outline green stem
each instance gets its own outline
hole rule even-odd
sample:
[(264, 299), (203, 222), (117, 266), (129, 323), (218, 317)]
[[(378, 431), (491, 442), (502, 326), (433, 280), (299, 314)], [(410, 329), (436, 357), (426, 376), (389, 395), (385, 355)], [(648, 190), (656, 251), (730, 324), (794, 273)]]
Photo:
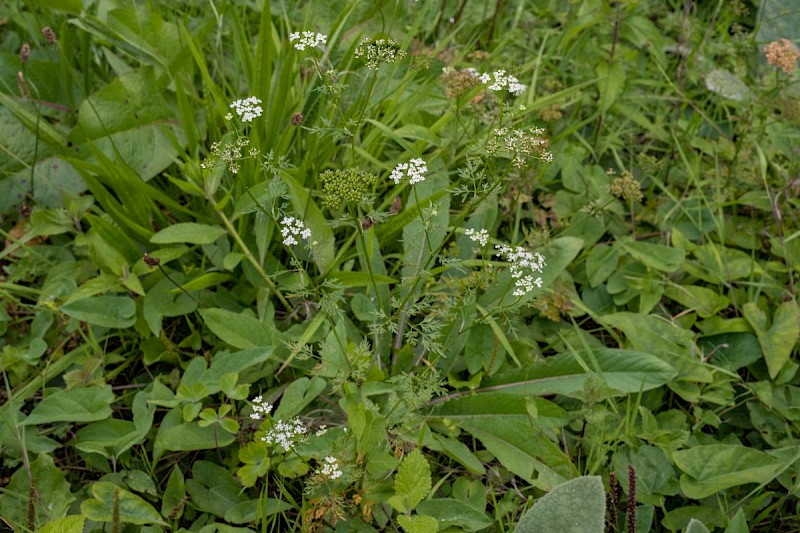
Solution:
[(265, 271), (261, 265), (252, 253), (223, 211), (217, 208), (216, 204), (213, 199), (207, 196), (207, 200), (213, 205), (215, 210), (225, 226), (228, 232), (243, 252), (246, 258), (262, 277), (270, 290), (273, 291), (281, 303), (287, 311), (291, 311), (292, 306), (278, 288), (275, 283)]

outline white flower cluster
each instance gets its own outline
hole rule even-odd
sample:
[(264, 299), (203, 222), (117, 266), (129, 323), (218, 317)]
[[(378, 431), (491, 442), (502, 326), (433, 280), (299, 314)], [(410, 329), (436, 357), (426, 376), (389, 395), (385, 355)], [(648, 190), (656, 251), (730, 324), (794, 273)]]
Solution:
[(324, 47), (327, 42), (327, 36), (322, 34), (309, 31), (303, 31), (302, 36), (300, 32), (290, 33), (289, 38), (289, 42), (299, 41), (294, 44), (294, 47), (298, 50), (303, 51), (306, 47), (310, 48), (319, 47)]
[(409, 163), (400, 163), (391, 173), (390, 177), (397, 185), (406, 176), (410, 178), (409, 183), (412, 185), (416, 183), (424, 181), (424, 175), (428, 170), (426, 162), (418, 157), (414, 159), (411, 159)]
[(268, 431), (262, 440), (269, 445), (280, 445), (285, 451), (289, 451), (295, 444), (305, 440), (308, 430), (298, 418), (293, 418), (285, 422), (281, 421), (277, 421), (274, 427)]
[(490, 84), (488, 88), (489, 90), (497, 92), (506, 89), (515, 96), (518, 96), (526, 90), (527, 86), (519, 82), (517, 78), (511, 75), (508, 75), (504, 69), (500, 69), (492, 74), (485, 73), (480, 75), (481, 82), (485, 84)]
[(281, 233), (284, 238), (283, 244), (287, 246), (296, 245), (298, 244), (297, 236), (307, 240), (311, 237), (311, 231), (307, 229), (303, 221), (300, 220), (293, 217), (287, 216), (280, 222), (283, 226), (281, 229)]
[(487, 244), (489, 237), (488, 231), (485, 229), (481, 229), (477, 232), (474, 228), (470, 228), (465, 231), (465, 235), (466, 235), (474, 242), (479, 242), (481, 246), (485, 246)]
[(242, 122), (250, 122), (255, 118), (261, 116), (263, 111), (260, 105), (262, 102), (258, 97), (253, 96), (248, 98), (237, 100), (230, 104), (230, 108), (235, 110), (236, 114), (241, 118)]
[(514, 280), (516, 289), (513, 294), (515, 296), (522, 296), (533, 290), (534, 285), (540, 289), (542, 285), (542, 280), (540, 276), (534, 277), (537, 272), (541, 273), (545, 265), (544, 257), (538, 252), (532, 253), (521, 247), (511, 247), (504, 245), (495, 245), (498, 251), (497, 256), (504, 257), (510, 264), (510, 269), (511, 275)]
[(252, 400), (254, 412), (250, 414), (251, 419), (260, 420), (264, 416), (268, 415), (272, 411), (273, 406), (264, 400), (263, 400), (262, 396), (257, 396)]
[(328, 479), (333, 480), (339, 478), (342, 474), (340, 467), (336, 458), (328, 456), (326, 457), (321, 469), (317, 469), (316, 473)]

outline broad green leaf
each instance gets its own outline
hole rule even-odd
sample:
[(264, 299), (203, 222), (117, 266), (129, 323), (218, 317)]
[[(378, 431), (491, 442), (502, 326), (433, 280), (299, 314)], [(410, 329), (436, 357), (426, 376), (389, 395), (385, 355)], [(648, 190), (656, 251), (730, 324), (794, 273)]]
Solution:
[(191, 244), (210, 244), (214, 242), (221, 236), (226, 234), (226, 230), (222, 227), (196, 223), (192, 222), (178, 223), (167, 227), (152, 236), (151, 243), (160, 244), (186, 243)]
[(112, 328), (126, 328), (131, 326), (135, 323), (136, 305), (130, 297), (106, 295), (108, 296), (95, 296), (81, 299), (62, 306), (60, 310), (67, 315), (78, 320), (87, 322), (94, 325)]
[(689, 523), (684, 533), (709, 533), (709, 531), (702, 522), (692, 518)]
[(90, 422), (107, 418), (111, 416), (112, 412), (110, 405), (115, 399), (110, 385), (80, 388), (60, 389), (53, 393), (48, 395), (39, 403), (21, 425), (35, 425), (56, 422)]
[(82, 533), (85, 520), (85, 516), (71, 515), (66, 517), (53, 520), (38, 530), (38, 533)]
[(706, 87), (711, 91), (727, 99), (738, 101), (748, 100), (752, 97), (752, 92), (739, 76), (725, 69), (717, 68), (708, 73), (705, 77)]
[(482, 463), (468, 447), (460, 441), (449, 437), (432, 432), (426, 432), (424, 444), (429, 449), (443, 453), (461, 464), (474, 474), (483, 475), (486, 471)]
[[(204, 289), (210, 287), (214, 287), (222, 284), (232, 279), (232, 275), (218, 272), (209, 272), (188, 281), (183, 284), (183, 289), (186, 291), (195, 291)], [(173, 286), (172, 291), (173, 293), (182, 292)]]
[(284, 392), (279, 406), (274, 415), (276, 419), (285, 420), (300, 413), (301, 410), (315, 399), (324, 390), (327, 385), (324, 379), (317, 377), (311, 379), (304, 377), (291, 382)]
[[(563, 353), (535, 363), (529, 367), (500, 374), (482, 384), (496, 390), (525, 395), (572, 394), (580, 391), (591, 376), (598, 375), (604, 379), (608, 386), (622, 394), (636, 393), (662, 386), (676, 376), (675, 369), (657, 357), (641, 352), (608, 348), (594, 350), (590, 357), (587, 353)], [(583, 365), (593, 360), (597, 362), (597, 368)], [(591, 372), (586, 371), (587, 366)], [(596, 370), (596, 374), (590, 370)]]
[(792, 351), (800, 335), (800, 312), (797, 305), (793, 300), (780, 304), (774, 314), (771, 326), (767, 328), (767, 315), (755, 303), (749, 302), (743, 305), (743, 314), (755, 332), (761, 346), (762, 352), (769, 372), (770, 378), (775, 379), (788, 361)]
[(170, 451), (188, 451), (221, 448), (234, 442), (235, 436), (213, 425), (201, 427), (196, 423), (183, 423), (159, 432), (156, 438), (155, 446)]
[(732, 519), (731, 518), (724, 532), (725, 533), (750, 533), (747, 523), (744, 511), (741, 507), (739, 509)]
[(564, 483), (554, 488), (547, 494), (537, 501), (523, 516), (515, 528), (515, 533), (535, 533), (548, 531), (563, 533), (602, 533), (604, 529), (606, 507), (605, 494), (600, 476), (585, 476)]
[(79, 15), (83, 8), (83, 4), (82, 0), (31, 0), (32, 4), (38, 5), (46, 9), (51, 10), (49, 9), (64, 11), (74, 15)]
[(749, 365), (762, 358), (760, 345), (756, 336), (748, 332), (730, 332), (701, 337), (698, 341), (698, 345), (705, 355), (711, 355), (711, 362), (716, 366), (735, 371)]
[(168, 480), (161, 503), (161, 512), (162, 516), (167, 517), (175, 511), (175, 518), (180, 518), (183, 512), (182, 503), (186, 495), (184, 475), (177, 464), (173, 469)]
[(762, 0), (759, 4), (757, 23), (758, 30), (755, 37), (756, 41), (765, 43), (775, 41), (781, 38), (787, 38), (792, 40), (797, 38), (797, 28), (800, 27), (800, 12), (798, 12), (797, 5), (791, 0)]
[(589, 278), (589, 283), (591, 287), (595, 287), (606, 280), (612, 274), (616, 271), (619, 262), (620, 254), (620, 248), (615, 246), (603, 245), (596, 245), (589, 253), (586, 260), (586, 272)]
[(348, 287), (372, 287), (373, 283), (377, 285), (393, 284), (398, 282), (398, 280), (389, 276), (373, 273), (371, 276), (369, 272), (347, 272), (337, 271), (331, 273), (329, 277), (341, 284)]
[(399, 524), (403, 529), (405, 533), (436, 533), (439, 528), (438, 521), (434, 518), (429, 516), (419, 515), (410, 516), (404, 515), (399, 515), (397, 519)]
[(144, 435), (138, 432), (134, 423), (127, 420), (109, 418), (89, 424), (78, 430), (75, 436), (75, 447), (82, 451), (98, 453), (108, 458), (110, 451), (112, 456), (118, 456), (139, 441), (144, 440)]
[(228, 510), (238, 504), (249, 501), (249, 499), (243, 492), (239, 483), (225, 468), (207, 461), (196, 461), (192, 468), (192, 478), (186, 481), (186, 489), (194, 506), (203, 511), (208, 512), (220, 517), (224, 517)]
[(549, 439), (543, 431), (530, 423), (510, 425), (502, 419), (457, 420), (457, 425), (479, 439), (486, 449), (491, 453), (510, 471), (540, 489), (547, 490), (579, 474), (570, 459), (555, 442)]
[(435, 517), (439, 523), (440, 528), (455, 528), (459, 531), (481, 531), (492, 526), (495, 522), (480, 509), (474, 507), (468, 503), (454, 498), (439, 498), (420, 502), (416, 509), (417, 514)]
[(667, 246), (637, 241), (629, 237), (625, 237), (617, 241), (625, 251), (646, 265), (657, 270), (665, 272), (673, 272), (679, 268), (683, 263), (685, 259), (685, 251)]
[(707, 318), (715, 315), (727, 307), (730, 303), (729, 298), (709, 288), (695, 285), (668, 285), (664, 291), (664, 295), (668, 298), (677, 302), (688, 309), (695, 310), (700, 317)]
[(258, 479), (266, 474), (270, 467), (270, 460), (267, 447), (263, 441), (258, 440), (249, 443), (239, 449), (238, 455), (239, 459), (245, 465), (237, 470), (237, 475), (245, 487), (252, 487)]
[(273, 346), (275, 341), (275, 334), (274, 325), (260, 321), (256, 318), (246, 313), (236, 313), (218, 308), (200, 310), (200, 313), (209, 329), (223, 341), (236, 348), (243, 349), (259, 347)]
[(193, 312), (197, 307), (197, 303), (181, 291), (174, 292), (175, 287), (174, 283), (183, 283), (184, 276), (180, 274), (171, 274), (172, 279), (163, 278), (146, 292), (142, 309), (143, 316), (153, 335), (159, 335), (163, 318), (181, 316)]
[(428, 495), (432, 486), (430, 465), (418, 447), (404, 458), (396, 474), (394, 484), (396, 494), (387, 500), (390, 505), (400, 512), (409, 513)]
[[(173, 163), (178, 154), (177, 148), (172, 139), (176, 139), (179, 146), (185, 145), (183, 132), (164, 96), (167, 92), (163, 90), (167, 79), (158, 79), (152, 67), (144, 67), (125, 74), (102, 87), (82, 102), (77, 113), (78, 125), (69, 136), (71, 142), (76, 145), (88, 145), (115, 162), (122, 160), (128, 169), (144, 181), (151, 179)], [(136, 42), (144, 42), (139, 35)], [(125, 191), (128, 195), (134, 191)]]
[(749, 483), (767, 483), (775, 477), (782, 465), (779, 460), (759, 450), (738, 445), (713, 444), (715, 445), (701, 445), (675, 452), (673, 458), (676, 466), (684, 472), (680, 479), (680, 486), (686, 496), (693, 499), (701, 499), (731, 487)]
[[(488, 391), (455, 398), (445, 402), (437, 404), (429, 416), (433, 418), (445, 418), (457, 423), (461, 421), (472, 422), (478, 425), (487, 421), (502, 421), (508, 425), (529, 424), (535, 419), (535, 423), (541, 422), (543, 426), (558, 429), (565, 425), (569, 419), (567, 412), (551, 401), (537, 397), (497, 391)], [(531, 416), (532, 409), (536, 414), (535, 418)]]
[(266, 497), (238, 503), (228, 509), (223, 516), (226, 521), (238, 524), (243, 524), (256, 521), (264, 517), (268, 517), (293, 509), (292, 505), (282, 500)]
[(150, 524), (166, 525), (154, 507), (143, 499), (136, 495), (110, 482), (102, 481), (93, 484), (91, 488), (94, 498), (86, 500), (81, 504), (81, 511), (87, 518), (96, 522), (112, 521), (115, 500), (117, 493), (119, 500), (119, 515), (121, 523), (137, 524), (141, 525)]
[[(55, 466), (53, 458), (45, 453), (40, 453), (34, 458), (30, 455), (30, 473), (41, 500), (37, 499), (35, 505), (36, 523), (43, 523), (51, 518), (65, 515), (75, 499), (71, 491), (64, 472)], [(26, 524), (31, 478), (24, 467), (16, 470), (0, 493), (0, 516), (12, 523)]]
[(600, 95), (599, 108), (601, 113), (606, 113), (619, 97), (625, 84), (626, 74), (624, 63), (618, 60), (610, 63), (602, 61), (595, 66), (596, 72), (599, 79), (597, 83)]
[(726, 284), (733, 280), (748, 278), (754, 272), (759, 273), (762, 269), (750, 255), (742, 251), (711, 243), (697, 246), (691, 251), (696, 258), (701, 269), (697, 273), (694, 268), (690, 273), (712, 283)]

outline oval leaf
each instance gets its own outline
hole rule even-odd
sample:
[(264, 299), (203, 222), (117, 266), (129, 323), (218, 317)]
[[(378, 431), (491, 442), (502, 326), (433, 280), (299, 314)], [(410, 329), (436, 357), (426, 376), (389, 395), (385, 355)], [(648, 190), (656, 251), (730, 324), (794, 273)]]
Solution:
[(190, 222), (185, 223), (179, 223), (165, 228), (154, 235), (150, 240), (152, 243), (161, 244), (181, 243), (198, 244), (210, 244), (226, 233), (225, 229), (218, 226), (214, 226)]
[(123, 296), (113, 296), (107, 295), (84, 298), (62, 306), (61, 311), (67, 315), (78, 320), (87, 322), (94, 325), (112, 328), (126, 328), (132, 326), (135, 321), (136, 306), (131, 298)]
[(515, 528), (515, 533), (531, 533), (548, 531), (564, 533), (602, 533), (604, 529), (605, 507), (605, 496), (602, 482), (600, 476), (585, 476), (564, 483), (556, 487), (538, 501), (522, 518)]
[(715, 444), (695, 447), (675, 452), (673, 458), (675, 463), (684, 473), (680, 479), (680, 486), (686, 496), (693, 499), (703, 499), (727, 488), (748, 483), (767, 483), (776, 475), (781, 467), (781, 461), (764, 452), (738, 445)]
[(119, 499), (119, 517), (121, 522), (133, 524), (152, 524), (167, 525), (156, 510), (147, 502), (138, 496), (123, 489), (110, 482), (98, 482), (91, 486), (94, 498), (84, 501), (81, 505), (81, 512), (89, 519), (98, 522), (112, 520), (116, 493)]
[(62, 389), (47, 396), (39, 403), (21, 425), (33, 425), (57, 422), (88, 422), (105, 419), (111, 416), (112, 412), (110, 406), (114, 398), (111, 386)]

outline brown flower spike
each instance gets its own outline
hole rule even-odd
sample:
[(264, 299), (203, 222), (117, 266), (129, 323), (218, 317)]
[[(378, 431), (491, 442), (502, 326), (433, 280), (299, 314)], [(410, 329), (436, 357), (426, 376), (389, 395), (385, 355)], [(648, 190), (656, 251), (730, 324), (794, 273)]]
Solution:
[(790, 74), (795, 70), (800, 53), (795, 45), (787, 39), (783, 38), (778, 41), (774, 41), (765, 46), (764, 51), (767, 61), (771, 65), (782, 69), (786, 74)]

